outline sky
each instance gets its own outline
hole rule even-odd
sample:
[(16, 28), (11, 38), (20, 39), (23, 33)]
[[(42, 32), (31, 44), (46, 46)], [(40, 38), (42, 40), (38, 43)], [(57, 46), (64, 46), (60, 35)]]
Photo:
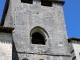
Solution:
[[(68, 38), (75, 37), (76, 38), (80, 38), (80, 0), (75, 0), (77, 1), (73, 0), (65, 0), (65, 3), (63, 7), (64, 14), (66, 26)], [(5, 1), (7, 0), (1, 0), (0, 3), (0, 21), (2, 16), (2, 15), (4, 7)]]

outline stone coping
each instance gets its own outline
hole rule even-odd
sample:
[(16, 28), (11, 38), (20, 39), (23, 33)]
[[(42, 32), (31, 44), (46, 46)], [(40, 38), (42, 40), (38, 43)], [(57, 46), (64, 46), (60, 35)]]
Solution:
[(6, 27), (0, 26), (0, 32), (11, 33), (13, 32), (11, 31), (15, 29), (11, 27)]
[(69, 43), (70, 42), (73, 40), (74, 41), (80, 41), (80, 38), (75, 38), (74, 37), (67, 39)]

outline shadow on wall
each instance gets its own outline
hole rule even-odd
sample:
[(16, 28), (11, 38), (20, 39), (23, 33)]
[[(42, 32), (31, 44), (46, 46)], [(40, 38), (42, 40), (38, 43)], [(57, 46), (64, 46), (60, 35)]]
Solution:
[(16, 49), (14, 42), (11, 43), (13, 43), (12, 50), (12, 60), (19, 60), (19, 59)]
[(11, 44), (13, 43), (9, 40), (0, 40), (0, 43), (3, 44)]
[[(1, 32), (1, 27), (0, 29), (0, 44), (11, 44), (12, 46), (12, 34), (10, 33)], [(2, 28), (2, 30), (3, 30), (3, 29)]]

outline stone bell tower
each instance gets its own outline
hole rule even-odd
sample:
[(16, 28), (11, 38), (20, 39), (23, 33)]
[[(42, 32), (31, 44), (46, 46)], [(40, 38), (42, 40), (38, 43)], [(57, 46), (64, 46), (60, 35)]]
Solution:
[(13, 39), (13, 60), (71, 60), (70, 58), (70, 54), (68, 50), (68, 45), (66, 32), (64, 20), (63, 10), (62, 6), (63, 8), (64, 1), (58, 0), (6, 0), (6, 7), (4, 13), (5, 11), (4, 18), (2, 20), (2, 24), (0, 24), (6, 27), (11, 27), (15, 28), (12, 33)]

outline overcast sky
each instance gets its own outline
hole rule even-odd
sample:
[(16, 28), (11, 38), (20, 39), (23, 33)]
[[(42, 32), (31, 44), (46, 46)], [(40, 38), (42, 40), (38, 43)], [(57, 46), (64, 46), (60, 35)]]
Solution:
[[(66, 24), (66, 26), (68, 37), (73, 37), (80, 38), (80, 0), (65, 0), (66, 3), (65, 3), (63, 7), (65, 20)], [(1, 0), (0, 3), (0, 20), (2, 15), (2, 14), (5, 2), (5, 0)]]

